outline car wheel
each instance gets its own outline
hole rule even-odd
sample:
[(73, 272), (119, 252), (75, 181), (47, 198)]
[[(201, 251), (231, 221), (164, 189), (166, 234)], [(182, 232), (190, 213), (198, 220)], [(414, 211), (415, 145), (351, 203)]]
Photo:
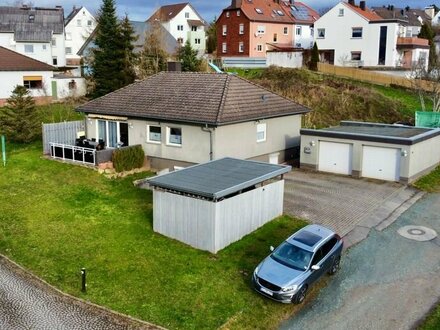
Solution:
[(297, 304), (301, 304), (305, 299), (306, 298), (307, 290), (308, 289), (307, 285), (303, 285), (296, 295), (294, 296), (293, 303)]
[(336, 260), (334, 260), (332, 265), (329, 271), (328, 270), (328, 274), (333, 275), (337, 273), (340, 267), (340, 260), (341, 260), (340, 256), (336, 258), (334, 259)]

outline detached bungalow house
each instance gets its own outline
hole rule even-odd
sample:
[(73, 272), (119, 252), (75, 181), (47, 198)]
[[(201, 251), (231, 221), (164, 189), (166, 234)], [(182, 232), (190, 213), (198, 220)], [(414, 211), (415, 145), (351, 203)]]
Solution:
[(158, 169), (186, 166), (224, 157), (259, 160), (274, 163), (284, 162), (298, 156), (300, 141), (301, 115), (310, 111), (309, 109), (237, 76), (224, 74), (168, 72), (163, 72), (80, 106), (77, 110), (87, 115), (86, 136), (90, 139), (103, 140), (108, 148), (115, 148), (121, 145), (142, 145), (152, 167)]

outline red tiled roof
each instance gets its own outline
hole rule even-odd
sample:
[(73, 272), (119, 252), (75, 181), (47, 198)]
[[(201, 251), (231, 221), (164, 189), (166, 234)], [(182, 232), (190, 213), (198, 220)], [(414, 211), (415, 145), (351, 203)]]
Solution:
[(367, 7), (366, 6), (365, 10), (361, 9), (359, 6), (348, 4), (350, 3), (344, 3), (344, 4), (364, 18), (369, 21), (379, 21), (383, 20), (383, 18), (371, 10)]
[[(301, 23), (312, 24), (320, 17), (318, 13), (310, 7), (299, 1), (295, 1), (293, 5), (297, 8), (307, 11), (307, 18), (303, 19), (296, 18), (292, 15), (290, 2), (286, 0), (279, 0), (279, 2), (272, 0), (242, 0), (240, 8), (246, 16), (246, 17), (252, 21), (270, 22), (289, 23)], [(231, 6), (226, 9), (239, 9)], [(276, 14), (280, 11), (283, 15)], [(261, 12), (260, 13), (256, 11), (257, 9)]]
[(0, 46), (0, 71), (54, 71), (55, 68), (47, 64), (31, 58), (13, 51)]
[(158, 20), (162, 22), (168, 21), (172, 19), (184, 9), (189, 3), (182, 3), (178, 4), (166, 5), (160, 7), (147, 21), (152, 21), (157, 19)]

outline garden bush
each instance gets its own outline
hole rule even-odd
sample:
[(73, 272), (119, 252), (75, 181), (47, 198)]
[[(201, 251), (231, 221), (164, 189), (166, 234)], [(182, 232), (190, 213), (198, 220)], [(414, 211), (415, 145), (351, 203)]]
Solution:
[(143, 166), (145, 155), (141, 145), (134, 146), (126, 147), (117, 149), (113, 152), (112, 157), (113, 165), (116, 171), (117, 172), (128, 171), (136, 168), (140, 168)]

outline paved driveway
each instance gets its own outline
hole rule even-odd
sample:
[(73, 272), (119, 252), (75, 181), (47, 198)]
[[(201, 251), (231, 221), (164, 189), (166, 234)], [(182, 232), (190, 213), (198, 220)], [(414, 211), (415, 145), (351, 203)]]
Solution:
[[(295, 169), (285, 176), (285, 187), (284, 212), (293, 215), (306, 219), (314, 223), (318, 223), (333, 229), (341, 235), (344, 236), (370, 217), (378, 217), (375, 221), (379, 222), (387, 217), (404, 202), (414, 196), (418, 192), (401, 184), (390, 182), (384, 182), (362, 179), (356, 179), (348, 177), (305, 171)], [(386, 202), (386, 208), (381, 208)]]
[(330, 281), (329, 285), (321, 290), (317, 298), (308, 302), (296, 316), (282, 325), (281, 329), (324, 329), (328, 330), (361, 329), (411, 329), (430, 309), (438, 300), (440, 296), (440, 238), (425, 242), (419, 242), (402, 237), (396, 231), (403, 226), (410, 225), (424, 226), (435, 230), (440, 235), (440, 194), (426, 196), (402, 215), (390, 226), (382, 231), (373, 228), (368, 238), (348, 251), (343, 257), (341, 271)]

